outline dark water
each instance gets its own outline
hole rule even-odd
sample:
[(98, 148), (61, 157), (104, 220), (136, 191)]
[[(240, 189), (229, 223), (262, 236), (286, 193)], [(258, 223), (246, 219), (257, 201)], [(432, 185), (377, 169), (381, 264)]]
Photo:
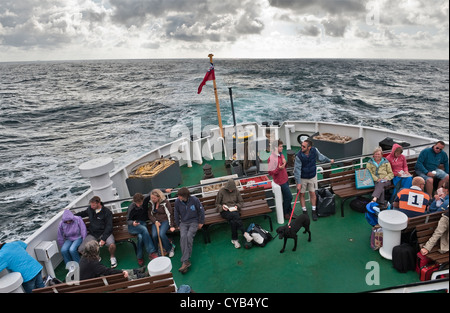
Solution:
[[(120, 60), (114, 61), (39, 62), (33, 63), (0, 63), (0, 241), (24, 239), (57, 212), (88, 188), (88, 182), (79, 175), (78, 165), (88, 160), (104, 155), (112, 156), (117, 167), (170, 140), (170, 132), (175, 123), (191, 127), (194, 118), (201, 119), (202, 126), (217, 124), (212, 83), (208, 82), (201, 94), (197, 95), (197, 88), (209, 66), (208, 60)], [(387, 128), (434, 138), (449, 140), (449, 61), (374, 60), (299, 60), (217, 60), (215, 66), (223, 123), (232, 124), (228, 87), (232, 87), (238, 123), (246, 121), (301, 120), (330, 121)]]

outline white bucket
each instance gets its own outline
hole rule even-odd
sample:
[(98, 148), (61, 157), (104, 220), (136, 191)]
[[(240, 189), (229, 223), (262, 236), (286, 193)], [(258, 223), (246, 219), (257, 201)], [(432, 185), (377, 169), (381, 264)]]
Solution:
[(148, 267), (148, 271), (150, 276), (160, 275), (163, 274), (168, 273), (172, 270), (172, 265), (171, 261), (169, 257), (162, 256), (156, 258), (149, 262)]

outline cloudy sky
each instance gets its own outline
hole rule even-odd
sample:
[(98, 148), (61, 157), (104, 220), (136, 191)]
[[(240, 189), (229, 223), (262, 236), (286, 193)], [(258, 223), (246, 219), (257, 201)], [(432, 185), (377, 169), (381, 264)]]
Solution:
[(403, 58), (449, 59), (449, 0), (0, 0), (0, 61), (148, 58), (205, 58), (211, 51), (218, 58)]

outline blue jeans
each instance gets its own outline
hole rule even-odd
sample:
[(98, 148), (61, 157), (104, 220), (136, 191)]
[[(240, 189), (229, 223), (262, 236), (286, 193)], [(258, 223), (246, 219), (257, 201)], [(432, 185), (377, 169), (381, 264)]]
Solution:
[(25, 292), (27, 293), (31, 293), (33, 289), (41, 288), (45, 287), (42, 277), (42, 271), (40, 271), (35, 277), (30, 280), (21, 284)]
[[(172, 250), (172, 246), (167, 236), (166, 232), (168, 231), (169, 227), (169, 222), (167, 221), (163, 221), (159, 227), (159, 232), (162, 244), (164, 250), (168, 253)], [(159, 245), (157, 229), (155, 224), (153, 224), (152, 227), (152, 237), (155, 244), (155, 245)]]
[(395, 190), (395, 192), (398, 192), (400, 189), (405, 188), (410, 188), (412, 185), (412, 176), (410, 177), (401, 177), (395, 176), (392, 181), (392, 182), (395, 188), (396, 187), (398, 182), (401, 181), (401, 184), (399, 190)]
[(143, 256), (143, 251), (142, 246), (144, 246), (146, 250), (149, 255), (154, 252), (156, 251), (156, 249), (150, 236), (145, 221), (139, 221), (140, 224), (137, 226), (129, 225), (128, 228), (128, 233), (137, 235), (138, 240), (137, 241), (137, 258), (142, 260)]
[(66, 264), (72, 261), (79, 263), (80, 259), (80, 255), (78, 251), (78, 247), (79, 247), (83, 240), (83, 238), (81, 237), (73, 241), (69, 240), (65, 241), (61, 248), (61, 253), (63, 257)]
[(285, 184), (280, 185), (283, 198), (283, 210), (284, 214), (291, 214), (292, 208), (292, 201), (293, 197), (291, 191), (289, 187), (289, 182), (283, 183)]

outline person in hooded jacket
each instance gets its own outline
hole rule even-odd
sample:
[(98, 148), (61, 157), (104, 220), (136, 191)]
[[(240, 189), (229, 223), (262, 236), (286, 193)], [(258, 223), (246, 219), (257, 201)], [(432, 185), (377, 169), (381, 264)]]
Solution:
[(22, 286), (26, 293), (31, 293), (33, 289), (45, 287), (42, 276), (42, 272), (43, 266), (26, 251), (27, 245), (24, 241), (14, 241), (12, 242), (4, 243), (0, 243), (0, 272), (6, 269), (12, 272), (19, 272), (22, 276), (23, 281)]
[(246, 240), (249, 242), (254, 239), (246, 231), (244, 227), (239, 213), (243, 206), (244, 202), (242, 197), (233, 179), (229, 179), (224, 187), (220, 189), (216, 197), (216, 207), (221, 216), (229, 222), (231, 226), (232, 237), (231, 242), (236, 248), (240, 248), (240, 244), (238, 240), (238, 229), (242, 232)]
[(81, 217), (75, 215), (69, 210), (64, 210), (61, 221), (58, 228), (57, 238), (57, 242), (60, 247), (61, 253), (66, 264), (72, 261), (79, 263), (80, 259), (80, 255), (78, 251), (78, 248), (87, 235), (87, 230), (84, 222)]
[(403, 154), (403, 148), (398, 144), (394, 144), (392, 148), (391, 152), (386, 158), (391, 165), (392, 171), (394, 175), (392, 182), (396, 187), (399, 182), (400, 184), (398, 189), (397, 187), (396, 190), (397, 193), (401, 188), (410, 188), (412, 184), (412, 175), (409, 173), (406, 158)]
[(372, 194), (372, 202), (376, 202), (380, 204), (385, 203), (385, 188), (391, 185), (391, 181), (394, 177), (391, 166), (388, 160), (382, 156), (382, 147), (377, 147), (374, 151), (373, 156), (367, 163), (366, 167), (370, 172), (372, 176), (373, 180), (375, 184), (375, 189)]

